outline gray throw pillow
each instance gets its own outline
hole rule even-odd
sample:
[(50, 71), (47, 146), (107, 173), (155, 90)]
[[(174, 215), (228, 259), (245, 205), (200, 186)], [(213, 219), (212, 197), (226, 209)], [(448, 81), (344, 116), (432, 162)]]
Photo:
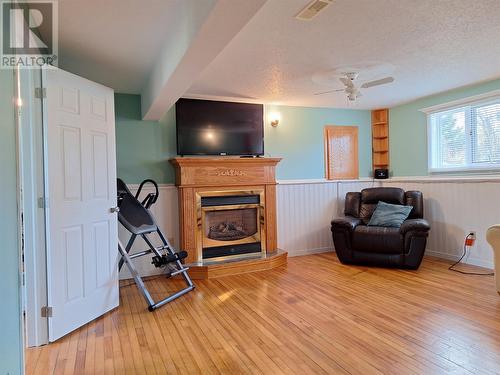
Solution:
[(379, 201), (375, 210), (367, 226), (397, 227), (401, 227), (402, 223), (406, 220), (410, 213), (413, 207), (409, 206), (390, 204), (380, 201)]

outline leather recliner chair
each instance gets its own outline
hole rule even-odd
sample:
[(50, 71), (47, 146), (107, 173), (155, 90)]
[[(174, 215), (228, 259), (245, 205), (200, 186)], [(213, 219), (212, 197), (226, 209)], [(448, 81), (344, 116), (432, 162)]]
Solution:
[[(331, 223), (331, 228), (335, 249), (340, 262), (344, 264), (355, 264), (416, 269), (420, 266), (425, 250), (428, 234), (430, 227), (427, 221), (423, 219), (423, 194), (418, 191), (405, 191), (399, 188), (382, 187), (364, 189), (360, 192), (350, 192), (346, 194), (344, 217), (334, 219)], [(379, 201), (392, 204), (411, 205), (413, 208), (409, 215), (400, 228), (371, 226), (367, 225)]]

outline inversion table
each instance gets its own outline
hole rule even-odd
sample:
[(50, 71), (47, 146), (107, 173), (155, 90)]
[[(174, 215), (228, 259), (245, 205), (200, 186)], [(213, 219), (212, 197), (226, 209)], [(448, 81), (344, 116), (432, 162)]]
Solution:
[[(118, 240), (118, 249), (121, 256), (119, 263), (119, 270), (126, 264), (139, 290), (148, 303), (148, 310), (152, 311), (181, 296), (193, 290), (194, 286), (187, 272), (189, 268), (184, 266), (181, 262), (188, 254), (184, 251), (176, 252), (159, 228), (149, 209), (157, 201), (159, 194), (158, 185), (152, 180), (146, 180), (141, 183), (135, 197), (130, 191), (126, 185), (121, 179), (117, 179), (118, 209), (118, 221), (132, 234), (125, 248), (120, 240)], [(166, 277), (172, 277), (180, 274), (187, 285), (184, 289), (174, 293), (159, 301), (155, 302), (148, 291), (142, 279), (134, 265), (132, 260), (147, 255), (152, 255), (152, 264), (159, 268), (166, 268)], [(139, 236), (148, 246), (146, 250), (130, 253), (134, 242)], [(147, 183), (153, 184), (155, 188), (155, 193), (149, 193), (142, 202), (138, 200), (143, 187)], [(156, 234), (161, 242), (161, 246), (155, 246), (149, 237)]]

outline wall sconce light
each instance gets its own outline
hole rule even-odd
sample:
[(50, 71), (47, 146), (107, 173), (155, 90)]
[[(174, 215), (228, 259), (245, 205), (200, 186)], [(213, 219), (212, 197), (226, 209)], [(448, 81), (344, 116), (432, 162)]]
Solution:
[(271, 126), (276, 127), (277, 127), (280, 121), (280, 114), (276, 112), (272, 112), (274, 113), (270, 113), (269, 118), (269, 119)]

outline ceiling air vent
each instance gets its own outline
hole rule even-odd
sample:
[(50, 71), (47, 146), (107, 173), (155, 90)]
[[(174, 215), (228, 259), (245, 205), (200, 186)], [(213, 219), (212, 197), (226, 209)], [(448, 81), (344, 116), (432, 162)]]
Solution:
[(308, 21), (312, 19), (316, 16), (322, 11), (330, 4), (334, 1), (332, 0), (314, 0), (310, 3), (295, 16), (296, 19)]

